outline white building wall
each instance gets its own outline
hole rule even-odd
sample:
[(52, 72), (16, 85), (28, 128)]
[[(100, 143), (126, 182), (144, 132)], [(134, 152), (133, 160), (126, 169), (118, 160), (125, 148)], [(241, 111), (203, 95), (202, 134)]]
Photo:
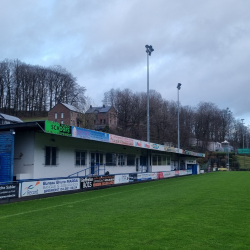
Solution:
[(152, 166), (152, 172), (165, 171), (171, 171), (171, 165), (164, 165), (160, 166)]
[[(35, 150), (34, 171), (33, 178), (41, 178), (66, 177), (70, 175), (90, 167), (91, 165), (91, 160), (90, 158), (91, 152), (105, 153), (128, 154), (133, 154), (137, 156), (135, 157), (140, 157), (141, 149), (125, 146), (93, 141), (81, 139), (73, 138), (42, 133), (35, 133)], [(57, 164), (56, 166), (45, 166), (45, 146), (58, 147)], [(136, 172), (136, 166), (106, 166), (104, 171), (102, 166), (99, 167), (102, 169), (99, 174), (104, 174), (104, 172), (109, 171), (110, 174), (129, 173)], [(86, 166), (75, 166), (75, 150), (87, 151), (87, 155)], [(90, 174), (91, 169), (87, 169), (87, 174)], [(81, 175), (85, 175), (85, 171), (78, 174)], [(104, 157), (104, 163), (106, 162), (105, 155)]]
[(22, 179), (32, 179), (34, 175), (34, 138), (35, 134), (32, 130), (32, 132), (28, 132), (18, 133), (15, 134), (14, 158), (14, 168), (13, 175), (17, 177), (16, 178), (17, 180)]

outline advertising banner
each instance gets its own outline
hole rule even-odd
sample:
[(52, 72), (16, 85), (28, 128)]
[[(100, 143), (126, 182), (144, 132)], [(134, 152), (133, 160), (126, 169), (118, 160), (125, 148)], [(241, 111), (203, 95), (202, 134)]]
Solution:
[(71, 126), (65, 124), (61, 124), (56, 122), (46, 120), (45, 123), (45, 132), (59, 135), (67, 136), (71, 137), (72, 135), (71, 130)]
[(146, 180), (157, 179), (157, 173), (140, 173), (142, 174), (137, 174), (137, 180), (139, 181)]
[(109, 134), (101, 132), (90, 130), (82, 128), (72, 126), (72, 137), (86, 139), (92, 140), (105, 142), (109, 142)]
[(119, 136), (110, 134), (109, 137), (109, 142), (111, 143), (125, 145), (130, 146), (134, 146), (134, 141), (133, 139)]
[(128, 183), (129, 181), (129, 174), (123, 174), (119, 175), (115, 175), (115, 184)]
[(164, 151), (171, 152), (175, 152), (175, 148), (174, 147), (164, 146)]
[(179, 175), (186, 175), (187, 173), (187, 171), (185, 170), (180, 170), (179, 173)]
[(134, 140), (134, 145), (135, 147), (139, 147), (142, 148), (143, 146), (142, 141), (136, 140)]
[(154, 143), (150, 143), (150, 148), (155, 150), (159, 150), (159, 146), (161, 145)]
[(114, 183), (114, 175), (110, 176), (106, 176), (94, 177), (93, 180), (93, 187), (102, 186), (109, 185), (113, 185)]
[(93, 177), (85, 177), (80, 179), (81, 184), (81, 188), (83, 189), (92, 188), (93, 186)]
[(137, 173), (133, 173), (129, 174), (129, 182), (132, 182), (137, 181)]
[(188, 169), (187, 171), (187, 175), (190, 174), (192, 174), (192, 169)]
[(16, 183), (12, 184), (0, 185), (0, 200), (3, 199), (14, 198), (18, 198), (19, 188), (19, 183)]
[(79, 178), (73, 178), (69, 179), (56, 179), (41, 181), (23, 182), (23, 183), (19, 185), (22, 186), (21, 192), (21, 197), (27, 196), (43, 194), (48, 193), (59, 192), (64, 191), (75, 190), (80, 189), (80, 183)]
[(163, 172), (157, 172), (157, 179), (162, 179), (163, 177)]
[(175, 172), (175, 176), (179, 176), (179, 170), (178, 170), (176, 171)]
[(165, 171), (167, 172), (163, 172), (163, 178), (167, 178), (175, 176), (175, 172), (173, 171)]

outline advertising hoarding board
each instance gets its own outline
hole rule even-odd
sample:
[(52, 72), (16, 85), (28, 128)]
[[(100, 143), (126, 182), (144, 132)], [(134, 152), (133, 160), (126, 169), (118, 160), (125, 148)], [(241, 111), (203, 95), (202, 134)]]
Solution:
[(41, 181), (36, 181), (26, 182), (20, 183), (21, 189), (21, 195), (22, 197), (27, 196), (43, 194), (50, 193), (65, 191), (74, 190), (80, 189), (80, 182), (79, 178), (71, 178), (69, 179), (56, 179)]
[(19, 183), (13, 183), (15, 184), (10, 184), (0, 185), (0, 200), (5, 199), (14, 198), (18, 198), (19, 190)]
[(93, 177), (84, 177), (80, 179), (81, 187), (82, 189), (86, 189), (94, 187), (93, 186)]
[(129, 181), (129, 174), (123, 174), (119, 175), (115, 175), (115, 184), (128, 183)]
[(61, 124), (56, 122), (46, 120), (45, 123), (45, 132), (59, 135), (67, 136), (71, 137), (72, 136), (71, 127), (71, 126), (65, 124)]
[(104, 186), (109, 185), (113, 185), (114, 183), (114, 179), (115, 179), (114, 175), (110, 176), (104, 176), (94, 177), (93, 180), (93, 187)]
[(89, 130), (84, 128), (74, 127), (73, 125), (72, 130), (72, 137), (86, 139), (92, 140), (105, 142), (109, 142), (109, 134), (97, 131)]

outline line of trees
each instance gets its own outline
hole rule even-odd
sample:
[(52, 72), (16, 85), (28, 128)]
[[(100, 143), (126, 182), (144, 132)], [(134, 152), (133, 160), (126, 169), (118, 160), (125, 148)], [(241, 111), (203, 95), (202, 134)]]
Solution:
[(78, 85), (75, 77), (65, 69), (59, 66), (49, 67), (44, 67), (36, 65), (31, 65), (24, 63), (19, 60), (5, 60), (0, 63), (0, 110), (5, 113), (14, 115), (18, 113), (33, 115), (38, 112), (47, 111), (51, 109), (57, 102), (64, 102), (80, 108), (85, 104), (85, 88)]
[[(243, 133), (244, 135), (245, 148), (249, 145), (250, 139), (250, 134), (246, 126), (243, 125), (240, 120), (235, 119), (229, 108), (223, 109), (219, 109), (214, 103), (206, 102), (200, 102), (196, 107), (184, 106), (180, 105), (180, 142), (181, 148), (188, 149), (194, 149), (204, 151), (207, 147), (209, 142), (222, 142), (227, 139), (234, 148), (241, 148), (243, 145)], [(142, 140), (146, 140), (147, 130), (147, 109), (146, 111), (147, 94), (143, 92), (139, 93), (134, 93), (128, 89), (121, 90), (119, 89), (112, 89), (104, 94), (103, 104), (114, 106), (117, 111), (118, 119), (118, 127), (116, 131), (110, 131), (113, 133)], [(177, 146), (177, 102), (166, 100), (162, 98), (161, 94), (151, 89), (149, 96), (150, 102), (150, 141), (161, 144), (167, 143), (170, 145)], [(189, 146), (192, 139), (196, 141), (195, 147)]]

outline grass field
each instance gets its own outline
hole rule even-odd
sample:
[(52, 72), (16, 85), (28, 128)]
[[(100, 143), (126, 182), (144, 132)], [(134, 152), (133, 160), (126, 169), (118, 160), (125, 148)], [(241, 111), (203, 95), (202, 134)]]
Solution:
[(250, 172), (237, 172), (216, 172), (208, 174), (169, 179), (132, 185), (74, 194), (17, 203), (0, 205), (0, 249), (33, 249), (136, 249), (250, 249)]

